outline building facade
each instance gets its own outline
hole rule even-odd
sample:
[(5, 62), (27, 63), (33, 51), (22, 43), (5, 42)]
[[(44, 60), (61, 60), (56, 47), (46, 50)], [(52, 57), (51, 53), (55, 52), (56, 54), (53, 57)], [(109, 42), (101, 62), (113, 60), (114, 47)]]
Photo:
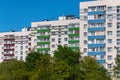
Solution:
[(14, 59), (21, 60), (25, 61), (25, 59), (28, 53), (35, 47), (32, 47), (36, 45), (34, 43), (36, 42), (32, 42), (36, 39), (35, 38), (31, 36), (31, 31), (26, 30), (28, 29), (24, 29), (20, 32), (16, 32), (10, 31), (12, 32), (6, 32), (0, 33), (0, 62), (4, 61), (8, 61)]
[(120, 1), (118, 0), (96, 0), (98, 1), (93, 1), (81, 2), (80, 5), (80, 27), (81, 25), (80, 34), (80, 45), (82, 45), (81, 49), (80, 49), (84, 54), (84, 56), (90, 56), (95, 58), (99, 64), (103, 65), (106, 68), (111, 72), (114, 64), (115, 66), (115, 61), (116, 55), (120, 53)]
[(57, 50), (57, 46), (59, 45), (72, 47), (71, 48), (74, 50), (79, 50), (79, 41), (80, 43), (79, 39), (80, 41), (79, 31), (80, 29), (79, 22), (80, 24), (79, 19), (74, 18), (74, 16), (61, 16), (63, 17), (59, 17), (59, 20), (51, 21), (46, 21), (36, 22), (32, 22), (32, 27), (36, 27), (37, 29), (37, 36), (36, 34), (37, 40), (37, 51), (44, 53), (50, 54), (53, 55), (54, 51)]

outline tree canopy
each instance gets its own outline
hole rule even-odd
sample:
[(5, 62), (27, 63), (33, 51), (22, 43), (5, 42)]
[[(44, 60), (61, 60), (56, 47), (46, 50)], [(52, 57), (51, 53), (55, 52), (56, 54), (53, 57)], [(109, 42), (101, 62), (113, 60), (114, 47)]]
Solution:
[(108, 75), (106, 70), (96, 62), (96, 60), (90, 57), (81, 57), (81, 53), (79, 51), (75, 51), (68, 47), (58, 46), (58, 49), (54, 52), (54, 56), (52, 58), (49, 54), (45, 54), (37, 52), (31, 52), (27, 57), (25, 62), (13, 60), (14, 61), (5, 62), (1, 63), (0, 66), (0, 80), (111, 80)]

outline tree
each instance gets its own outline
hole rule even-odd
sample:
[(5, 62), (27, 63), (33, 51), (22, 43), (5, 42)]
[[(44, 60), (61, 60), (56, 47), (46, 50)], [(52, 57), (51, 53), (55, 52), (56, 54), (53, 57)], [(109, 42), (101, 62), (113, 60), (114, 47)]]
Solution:
[(80, 76), (84, 79), (82, 80), (111, 80), (107, 74), (107, 70), (105, 69), (96, 62), (96, 60), (91, 57), (85, 57), (81, 60), (80, 67), (80, 71), (82, 74), (81, 75), (83, 76)]
[(120, 77), (120, 55), (117, 55), (117, 56), (115, 60), (116, 66), (114, 66), (114, 73), (116, 77)]
[(63, 48), (61, 45), (59, 45), (57, 50), (56, 50), (54, 54), (54, 58), (56, 61), (61, 60), (66, 62), (70, 65), (72, 65), (79, 64), (79, 60), (81, 56), (80, 57), (80, 52), (74, 51), (69, 47), (64, 46)]
[(27, 72), (26, 71), (24, 63), (25, 62), (13, 60), (12, 61), (6, 62), (1, 63), (0, 66), (0, 80), (28, 80)]
[[(46, 54), (42, 54), (44, 55), (40, 56), (40, 60), (39, 58), (35, 63), (34, 71), (32, 71), (29, 79), (32, 80), (48, 80), (49, 79), (51, 74), (50, 69), (50, 55)], [(34, 55), (36, 55), (35, 53)]]
[(25, 61), (26, 67), (26, 69), (29, 71), (33, 70), (35, 67), (36, 62), (40, 60), (43, 55), (42, 53), (36, 52), (31, 52), (31, 54), (30, 52), (26, 58), (26, 63)]

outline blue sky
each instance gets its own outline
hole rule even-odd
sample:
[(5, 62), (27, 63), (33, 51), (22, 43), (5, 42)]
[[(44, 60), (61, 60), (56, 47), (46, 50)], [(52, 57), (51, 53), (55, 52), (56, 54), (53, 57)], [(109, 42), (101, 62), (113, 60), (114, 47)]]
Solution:
[(13, 30), (19, 31), (22, 29), (20, 28), (26, 27), (30, 27), (31, 23), (31, 22), (40, 21), (46, 19), (51, 19), (49, 20), (56, 19), (57, 19), (59, 15), (60, 16), (64, 14), (65, 15), (75, 14), (76, 17), (80, 16), (79, 15), (79, 2), (84, 1), (86, 0), (0, 0), (0, 32), (8, 31)]

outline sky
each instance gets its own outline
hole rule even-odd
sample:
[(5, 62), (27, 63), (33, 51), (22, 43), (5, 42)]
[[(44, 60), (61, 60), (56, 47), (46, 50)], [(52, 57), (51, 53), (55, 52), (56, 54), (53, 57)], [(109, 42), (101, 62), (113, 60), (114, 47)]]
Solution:
[(47, 19), (50, 20), (54, 20), (58, 19), (59, 16), (66, 15), (76, 15), (74, 16), (79, 17), (79, 2), (85, 1), (87, 0), (0, 0), (0, 32), (7, 32), (11, 30), (19, 31), (23, 28), (25, 27), (29, 27), (31, 26), (31, 22), (40, 21)]

